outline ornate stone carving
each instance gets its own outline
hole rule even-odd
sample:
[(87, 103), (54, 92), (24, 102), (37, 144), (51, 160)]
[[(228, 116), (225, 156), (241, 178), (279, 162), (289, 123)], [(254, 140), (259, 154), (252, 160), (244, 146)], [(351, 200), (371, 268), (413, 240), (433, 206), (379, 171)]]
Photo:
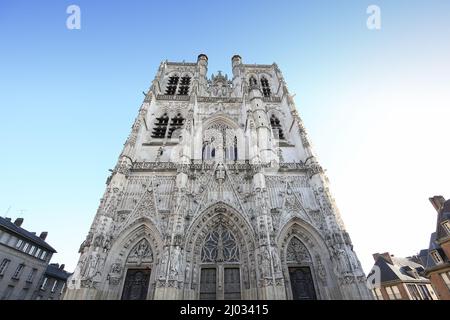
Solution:
[(131, 263), (139, 265), (143, 263), (152, 263), (153, 261), (153, 253), (151, 247), (149, 243), (146, 239), (142, 239), (139, 243), (136, 244), (130, 252), (127, 259), (127, 263)]
[(206, 238), (205, 242), (203, 246), (201, 254), (201, 258), (202, 262), (239, 262), (239, 249), (237, 245), (234, 237), (230, 231), (221, 225), (219, 225), (216, 230), (211, 231)]
[(288, 262), (292, 262), (301, 264), (306, 263), (310, 263), (311, 261), (311, 257), (307, 249), (303, 243), (296, 237), (293, 237), (290, 242), (287, 249), (286, 257), (286, 261)]

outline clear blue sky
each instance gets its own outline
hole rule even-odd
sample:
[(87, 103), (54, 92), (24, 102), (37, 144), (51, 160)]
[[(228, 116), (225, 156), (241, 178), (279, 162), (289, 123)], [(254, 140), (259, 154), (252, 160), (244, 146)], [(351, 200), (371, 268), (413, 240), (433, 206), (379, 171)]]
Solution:
[[(77, 249), (86, 235), (104, 190), (109, 168), (113, 168), (143, 98), (142, 91), (148, 88), (162, 59), (195, 61), (200, 52), (209, 56), (209, 73), (220, 70), (231, 75), (230, 60), (233, 54), (241, 54), (245, 63), (278, 63), (286, 79), (322, 164), (328, 171), (332, 190), (366, 272), (371, 266), (371, 253), (388, 250), (397, 255), (413, 254), (428, 245), (428, 238), (435, 224), (435, 214), (427, 198), (438, 193), (450, 198), (449, 180), (448, 121), (450, 117), (450, 2), (434, 0), (261, 1), (2, 1), (0, 5), (0, 104), (1, 111), (0, 216), (25, 217), (24, 227), (32, 231), (49, 231), (48, 242), (59, 250), (53, 261), (65, 263), (72, 271), (78, 258)], [(67, 30), (66, 25), (66, 9), (71, 3), (81, 7), (81, 30)], [(381, 7), (382, 27), (379, 31), (368, 30), (366, 9), (371, 3)]]

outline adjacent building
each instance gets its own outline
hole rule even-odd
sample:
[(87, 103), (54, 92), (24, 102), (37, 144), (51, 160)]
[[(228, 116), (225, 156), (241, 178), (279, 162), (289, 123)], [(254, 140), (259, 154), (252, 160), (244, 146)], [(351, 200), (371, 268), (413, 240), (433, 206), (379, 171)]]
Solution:
[(41, 281), (48, 272), (49, 263), (56, 250), (46, 242), (47, 232), (42, 232), (38, 237), (35, 232), (30, 232), (22, 228), (23, 219), (19, 218), (12, 222), (10, 218), (6, 218), (0, 217), (0, 299), (5, 300), (23, 300), (34, 299), (37, 295), (41, 286)]
[(65, 292), (67, 279), (72, 274), (64, 270), (65, 266), (64, 264), (60, 265), (56, 263), (52, 263), (47, 266), (47, 268), (40, 281), (39, 280), (38, 290), (36, 290), (33, 298), (37, 300), (58, 300), (62, 297)]
[(429, 279), (425, 277), (424, 273), (425, 269), (418, 256), (408, 257), (404, 258), (396, 257), (387, 252), (381, 254), (377, 253), (373, 255), (375, 263), (369, 278), (370, 278), (373, 272), (378, 273), (376, 278), (377, 282), (372, 290), (375, 299), (380, 300), (437, 300), (438, 298), (433, 288)]
[(429, 199), (430, 201), (437, 212), (437, 217), (436, 230), (431, 235), (429, 247), (427, 250), (422, 250), (420, 254), (422, 261), (425, 266), (425, 274), (430, 280), (439, 298), (445, 300), (450, 300), (450, 200), (446, 201), (444, 197), (440, 196), (435, 196)]
[(232, 78), (221, 72), (208, 76), (208, 57), (202, 53), (194, 62), (162, 62), (142, 104), (116, 165), (107, 181), (106, 189), (85, 241), (81, 244), (79, 261), (70, 282), (64, 299), (373, 299), (366, 286), (366, 278), (328, 186), (328, 180), (316, 157), (292, 96), (277, 64), (245, 64), (238, 54), (231, 58)]

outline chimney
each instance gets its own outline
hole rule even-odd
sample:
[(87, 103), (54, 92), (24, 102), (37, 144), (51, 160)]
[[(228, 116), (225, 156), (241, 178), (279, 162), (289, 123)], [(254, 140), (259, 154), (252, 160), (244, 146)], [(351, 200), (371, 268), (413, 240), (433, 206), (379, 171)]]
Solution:
[(61, 264), (59, 268), (60, 270), (64, 270), (65, 266), (65, 264)]
[(386, 261), (391, 264), (393, 264), (393, 262), (391, 258), (391, 254), (390, 256), (389, 252), (387, 252), (380, 254), (381, 253), (377, 253), (373, 254), (373, 259), (374, 257), (375, 262), (381, 257)]
[(24, 220), (23, 218), (17, 218), (14, 222), (14, 223), (17, 227), (21, 227), (22, 224)]
[(436, 211), (439, 213), (440, 211), (443, 207), (445, 202), (445, 198), (442, 196), (434, 196), (430, 198), (429, 199), (429, 200), (432, 204)]
[(48, 232), (41, 232), (40, 236), (39, 237), (43, 240), (45, 240), (48, 234)]

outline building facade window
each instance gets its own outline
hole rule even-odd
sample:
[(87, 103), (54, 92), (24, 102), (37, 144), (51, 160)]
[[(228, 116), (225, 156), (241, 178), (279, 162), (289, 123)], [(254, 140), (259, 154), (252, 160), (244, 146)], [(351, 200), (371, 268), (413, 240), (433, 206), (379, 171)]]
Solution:
[(418, 285), (418, 288), (422, 295), (424, 301), (425, 300), (432, 300), (432, 297), (426, 285)]
[(211, 147), (212, 146), (208, 143), (204, 143), (202, 156), (202, 160), (214, 160), (215, 158), (215, 148)]
[(8, 259), (3, 259), (0, 265), (0, 276), (4, 275), (5, 271), (6, 271), (8, 266), (9, 266), (10, 260)]
[(19, 264), (15, 272), (14, 273), (12, 278), (17, 280), (19, 279), (22, 272), (25, 266), (24, 264)]
[(34, 255), (35, 257), (39, 257), (39, 256), (41, 253), (41, 249), (39, 248), (38, 247)]
[[(174, 131), (180, 131), (184, 124), (185, 120), (179, 112), (175, 117), (171, 118), (170, 125), (168, 133), (168, 138), (172, 138)], [(179, 137), (174, 137), (177, 138)]]
[(450, 221), (448, 220), (446, 220), (441, 223), (441, 224), (444, 230), (446, 231), (447, 235), (450, 235)]
[(168, 81), (165, 94), (168, 95), (175, 95), (177, 88), (179, 80), (179, 77), (177, 76), (171, 76)]
[(383, 300), (383, 298), (382, 293), (380, 288), (374, 288), (373, 292), (374, 294), (375, 299), (379, 300)]
[(27, 251), (29, 247), (29, 243), (25, 243), (23, 246), (22, 250), (23, 252), (27, 252)]
[(388, 286), (387, 288), (386, 286), (386, 291), (388, 294), (389, 299), (392, 300), (400, 299), (402, 298), (399, 290), (397, 286)]
[(450, 272), (443, 272), (445, 273), (441, 273), (440, 275), (446, 285), (449, 290), (450, 290)]
[(42, 253), (40, 259), (45, 260), (46, 256), (47, 256), (47, 252), (46, 251), (42, 251)]
[(417, 285), (411, 284), (407, 284), (407, 287), (410, 294), (413, 300), (422, 300), (422, 297), (419, 292), (416, 286)]
[(59, 281), (55, 280), (51, 289), (51, 292), (55, 292), (56, 288), (57, 288), (58, 282)]
[(186, 76), (184, 77), (182, 77), (179, 86), (178, 91), (178, 95), (188, 95), (189, 91), (189, 87), (191, 79), (190, 77)]
[(443, 261), (440, 255), (437, 250), (432, 250), (434, 251), (430, 251), (432, 252), (430, 253), (433, 259), (436, 264), (440, 264), (444, 262)]
[(46, 289), (47, 281), (48, 283), (48, 279), (49, 278), (45, 277), (42, 284), (40, 288), (40, 290), (44, 290)]
[(277, 139), (284, 140), (285, 138), (280, 120), (273, 114), (272, 115), (270, 118), (270, 121), (273, 133), (274, 133), (274, 135)]
[(188, 76), (179, 77), (177, 75), (169, 77), (169, 78), (167, 83), (165, 95), (188, 95), (191, 81), (191, 78)]
[(36, 248), (34, 245), (32, 246), (31, 247), (28, 252), (30, 255), (33, 255), (34, 251)]
[(161, 139), (164, 138), (166, 133), (169, 122), (169, 118), (166, 112), (160, 117), (156, 118), (153, 129), (151, 137), (153, 138), (157, 138)]
[(262, 77), (261, 80), (261, 85), (264, 97), (270, 97), (271, 93), (270, 86), (268, 80), (264, 77)]
[(30, 283), (33, 282), (34, 277), (37, 272), (37, 269), (33, 268), (31, 272), (30, 272), (26, 281)]
[(60, 294), (63, 294), (65, 288), (65, 284), (64, 281), (60, 291)]
[(19, 239), (16, 244), (16, 248), (19, 249), (20, 249), (21, 245), (22, 247), (23, 241), (24, 240)]

